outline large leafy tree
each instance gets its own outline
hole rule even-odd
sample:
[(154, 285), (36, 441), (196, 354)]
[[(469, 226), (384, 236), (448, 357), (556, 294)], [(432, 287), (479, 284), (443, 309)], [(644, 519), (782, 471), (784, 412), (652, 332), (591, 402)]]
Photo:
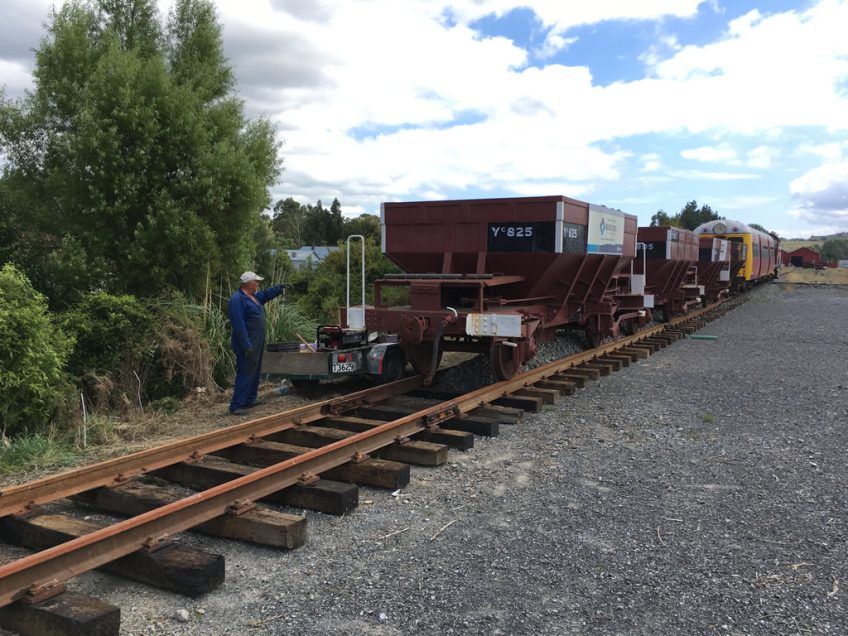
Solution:
[(662, 226), (670, 226), (693, 230), (705, 222), (722, 218), (708, 205), (704, 204), (699, 207), (697, 201), (693, 200), (688, 202), (679, 212), (671, 216), (661, 210), (652, 216), (650, 225), (653, 227)]
[[(314, 205), (303, 205), (291, 198), (277, 201), (274, 207), (274, 215), (272, 221), (272, 227), (278, 239), (288, 247), (300, 247), (304, 245), (334, 245), (352, 233), (362, 233), (351, 229), (350, 222), (343, 217), (339, 200), (335, 197), (329, 209), (324, 208), (320, 200)], [(377, 237), (379, 237), (379, 220), (377, 220)]]
[(343, 238), (344, 219), (341, 213), (341, 206), (338, 199), (334, 199), (330, 209), (324, 208), (320, 200), (313, 206), (308, 206), (303, 238), (305, 244), (314, 245), (333, 245)]
[(283, 200), (278, 200), (273, 209), (272, 227), (274, 232), (281, 241), (289, 247), (299, 247), (305, 244), (303, 240), (308, 211), (307, 206), (303, 206), (294, 199), (290, 197)]
[[(166, 25), (161, 25), (154, 0), (74, 0), (54, 13), (36, 54), (35, 89), (20, 102), (0, 102), (0, 149), (7, 161), (0, 183), (1, 205), (14, 207), (16, 225), (26, 218), (26, 233), (15, 233), (15, 243), (0, 246), (33, 275), (33, 283), (55, 298), (63, 294), (41, 282), (56, 246), (64, 246), (71, 273), (52, 278), (92, 289), (152, 295), (170, 286), (189, 293), (200, 292), (210, 276), (246, 269), (255, 259), (255, 238), (262, 211), (269, 203), (268, 190), (280, 174), (279, 144), (268, 121), (245, 118), (242, 101), (233, 93), (234, 79), (223, 52), (221, 28), (210, 0), (177, 0)], [(80, 271), (87, 272), (86, 280), (78, 280)]]
[(359, 216), (345, 221), (344, 231), (345, 235), (358, 234), (370, 239), (379, 245), (381, 240), (381, 234), (380, 217), (369, 214), (363, 214)]
[(827, 240), (821, 245), (820, 253), (825, 260), (839, 260), (848, 259), (848, 237), (835, 237)]

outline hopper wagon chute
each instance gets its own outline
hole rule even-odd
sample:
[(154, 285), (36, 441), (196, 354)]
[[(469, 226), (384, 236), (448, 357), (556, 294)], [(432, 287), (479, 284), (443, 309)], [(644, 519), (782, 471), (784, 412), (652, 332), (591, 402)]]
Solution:
[(701, 237), (699, 242), (698, 283), (704, 287), (704, 298), (707, 303), (715, 303), (729, 294), (731, 277), (731, 243), (723, 239)]
[(698, 282), (699, 241), (696, 235), (688, 230), (666, 226), (638, 228), (638, 245), (640, 253), (634, 264), (634, 272), (646, 275), (646, 290), (654, 295), (655, 317), (660, 316), (666, 321), (673, 317), (686, 314), (693, 307), (701, 303), (703, 288)]
[[(560, 196), (384, 203), (381, 210), (382, 252), (404, 271), (375, 282), (374, 304), (365, 308), (349, 308), (349, 326), (397, 334), (408, 360), (419, 373), (432, 376), (444, 350), (488, 353), (496, 377), (510, 379), (536, 352), (537, 343), (554, 337), (558, 328), (583, 328), (591, 345), (622, 330), (634, 329), (647, 320), (645, 306), (652, 306), (639, 276), (631, 286), (631, 265), (636, 249), (636, 216)], [(401, 288), (408, 297), (401, 306), (386, 303), (387, 288)]]

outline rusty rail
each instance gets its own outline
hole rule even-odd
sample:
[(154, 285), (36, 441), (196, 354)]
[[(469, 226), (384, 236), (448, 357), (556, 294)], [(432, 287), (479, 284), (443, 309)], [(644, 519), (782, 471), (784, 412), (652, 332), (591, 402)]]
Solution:
[[(254, 501), (288, 486), (307, 482), (315, 475), (408, 437), (426, 429), (436, 429), (441, 422), (489, 403), (504, 395), (621, 348), (626, 348), (717, 308), (716, 304), (670, 322), (591, 350), (552, 362), (504, 381), (477, 390), (252, 473), (221, 485), (0, 567), (0, 607), (25, 597), (30, 592), (54, 585), (150, 545), (163, 537), (188, 529), (232, 510), (234, 505)], [(28, 496), (35, 502), (52, 499), (114, 482), (116, 466), (126, 476), (188, 459), (267, 434), (320, 419), (326, 415), (354, 408), (358, 404), (421, 386), (422, 377), (416, 377), (308, 406), (136, 454), (5, 491), (6, 514), (17, 509)]]
[(420, 377), (411, 377), (392, 383), (371, 388), (338, 398), (322, 401), (279, 414), (264, 417), (129, 455), (66, 471), (29, 483), (10, 487), (0, 491), (0, 516), (25, 513), (43, 504), (101, 486), (116, 485), (132, 477), (184, 461), (190, 461), (224, 448), (320, 419), (332, 413), (345, 411), (367, 402), (379, 401), (423, 386)]

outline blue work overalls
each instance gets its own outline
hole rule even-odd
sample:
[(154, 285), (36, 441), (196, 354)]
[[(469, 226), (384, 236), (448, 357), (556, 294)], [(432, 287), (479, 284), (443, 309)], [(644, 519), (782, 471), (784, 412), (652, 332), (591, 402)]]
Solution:
[(232, 327), (231, 345), (236, 357), (236, 375), (233, 396), (229, 407), (231, 411), (247, 408), (256, 401), (260, 378), (265, 340), (265, 315), (263, 305), (283, 292), (284, 286), (280, 285), (256, 292), (255, 297), (258, 302), (254, 302), (245, 292), (238, 288), (228, 301), (228, 314)]

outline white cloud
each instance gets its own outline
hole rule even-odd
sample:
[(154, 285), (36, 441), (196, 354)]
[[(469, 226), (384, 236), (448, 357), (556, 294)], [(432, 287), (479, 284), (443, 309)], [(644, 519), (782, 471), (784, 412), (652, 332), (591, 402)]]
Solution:
[(733, 165), (737, 165), (740, 163), (736, 152), (729, 144), (725, 143), (718, 146), (706, 146), (685, 150), (680, 153), (683, 158), (702, 162), (721, 163), (725, 163)]
[[(828, 0), (807, 11), (764, 16), (754, 12), (732, 24), (723, 39), (705, 47), (681, 47), (672, 34), (659, 41), (655, 77), (595, 87), (589, 68), (554, 65), (526, 68), (528, 53), (506, 38), (486, 38), (466, 26), (486, 14), (504, 14), (520, 4), (506, 0), (467, 0), (463, 2), (326, 1), (321, 15), (307, 19), (265, 11), (258, 18), (244, 11), (241, 2), (219, 2), (228, 42), (237, 69), (254, 68), (247, 86), (240, 72), (240, 85), (248, 94), (261, 96), (263, 107), (285, 134), (286, 171), (277, 194), (304, 193), (314, 198), (338, 196), (345, 205), (375, 207), (381, 200), (474, 188), (526, 194), (561, 182), (569, 194), (591, 190), (623, 175), (625, 154), (601, 151), (596, 143), (635, 135), (724, 132), (727, 139), (710, 153), (708, 148), (691, 148), (688, 159), (761, 169), (771, 167), (774, 157), (764, 144), (750, 151), (734, 150), (733, 134), (757, 135), (764, 139), (779, 139), (783, 127), (797, 125), (848, 128), (848, 101), (835, 93), (832, 78), (844, 69), (845, 39), (836, 25), (848, 22), (848, 6)], [(701, 2), (526, 3), (557, 38), (569, 26), (611, 19), (658, 19), (664, 15), (693, 16)], [(757, 176), (723, 171), (678, 171), (662, 176), (727, 182), (753, 179)], [(642, 172), (657, 172), (660, 155), (641, 164)], [(241, 56), (243, 42), (256, 41), (251, 58)], [(368, 137), (353, 135), (351, 130), (370, 130)], [(456, 20), (444, 21), (448, 8)]]
[(591, 2), (563, 2), (559, 0), (526, 0), (522, 3), (511, 0), (454, 0), (450, 2), (432, 2), (431, 4), (440, 6), (450, 10), (451, 14), (464, 23), (468, 23), (490, 14), (503, 15), (518, 7), (526, 7), (532, 9), (544, 25), (555, 26), (560, 30), (576, 26), (593, 24), (610, 20), (655, 20), (668, 16), (683, 18), (695, 16), (699, 5), (703, 4), (706, 0), (642, 0), (635, 2), (628, 0), (595, 0)]
[(838, 219), (848, 224), (848, 161), (836, 163), (826, 163), (808, 172), (790, 183), (790, 191), (793, 197), (800, 204), (793, 215), (797, 218), (820, 220), (824, 218), (833, 220)]
[(665, 35), (658, 38), (642, 53), (638, 57), (639, 61), (649, 67), (654, 67), (672, 54), (682, 49), (682, 47), (679, 43), (677, 37), (673, 35)]
[(648, 153), (639, 157), (642, 163), (642, 172), (655, 172), (661, 169), (662, 165), (661, 156), (657, 153)]
[(727, 172), (692, 170), (673, 170), (668, 173), (677, 178), (695, 180), (722, 181), (750, 180), (760, 178), (756, 175), (747, 173)]
[(821, 144), (803, 144), (797, 149), (801, 153), (807, 153), (816, 155), (827, 161), (834, 162), (841, 160), (845, 155), (848, 150), (848, 141), (839, 141)]
[(535, 51), (536, 56), (542, 59), (548, 59), (561, 52), (566, 50), (572, 45), (579, 41), (578, 37), (565, 38), (557, 34), (551, 33), (546, 37), (542, 46)]
[(787, 212), (788, 216), (804, 222), (810, 226), (809, 234), (824, 235), (848, 231), (848, 160), (831, 163), (825, 163), (811, 170), (791, 182), (789, 188), (796, 206)]
[(762, 145), (747, 152), (745, 165), (752, 168), (766, 169), (771, 168), (778, 154), (775, 149), (767, 146)]
[(729, 210), (733, 211), (740, 210), (747, 210), (759, 208), (772, 208), (779, 202), (776, 196), (750, 195), (748, 196), (718, 197), (712, 199), (711, 203), (714, 208), (722, 211)]
[[(552, 36), (552, 46), (568, 46), (570, 27), (612, 20), (650, 20), (659, 24), (664, 17), (692, 18), (705, 0), (597, 0), (593, 2), (490, 0), (315, 0), (219, 0), (215, 3), (224, 27), (225, 48), (251, 115), (264, 114), (277, 124), (286, 142), (283, 181), (273, 194), (307, 200), (340, 198), (346, 209), (375, 211), (380, 200), (437, 195), (452, 196), (465, 187), (501, 193), (550, 193), (554, 188), (571, 195), (590, 194), (637, 169), (638, 180), (699, 179), (715, 183), (759, 179), (761, 175), (720, 170), (673, 170), (676, 157), (662, 154), (662, 140), (701, 133), (722, 143), (687, 149), (684, 159), (771, 170), (782, 156), (773, 150), (788, 129), (829, 130), (832, 140), (798, 145), (795, 153), (814, 153), (834, 163), (845, 156), (846, 143), (831, 141), (848, 130), (848, 97), (836, 87), (848, 77), (848, 39), (842, 34), (848, 21), (848, 1), (823, 0), (804, 9), (767, 16), (755, 11), (732, 22), (719, 40), (703, 46), (681, 46), (674, 34), (663, 33), (641, 58), (650, 64), (650, 77), (601, 87), (593, 84), (590, 68), (550, 64), (542, 68), (526, 67), (530, 53), (506, 38), (485, 36), (469, 27), (477, 18), (529, 7)], [(632, 162), (619, 142), (654, 135), (647, 140)], [(20, 75), (22, 67), (0, 63), (0, 84)], [(41, 20), (46, 19), (49, 2), (42, 0)], [(658, 199), (653, 208), (668, 207), (667, 201)], [(715, 0), (706, 3), (720, 13)], [(172, 0), (160, 0), (166, 10)]]
[(0, 85), (5, 91), (8, 97), (14, 98), (23, 96), (24, 91), (32, 87), (32, 81), (31, 70), (22, 64), (17, 62), (4, 60), (0, 59), (0, 77), (3, 81)]
[(731, 23), (726, 38), (703, 47), (689, 46), (655, 67), (657, 78), (675, 85), (690, 97), (688, 122), (703, 122), (704, 128), (721, 128), (746, 134), (778, 127), (793, 126), (826, 126), (836, 129), (848, 129), (848, 101), (835, 90), (835, 79), (848, 76), (848, 39), (841, 35), (848, 20), (848, 3), (837, 0), (824, 0), (805, 12), (788, 12), (765, 17), (755, 10)]

